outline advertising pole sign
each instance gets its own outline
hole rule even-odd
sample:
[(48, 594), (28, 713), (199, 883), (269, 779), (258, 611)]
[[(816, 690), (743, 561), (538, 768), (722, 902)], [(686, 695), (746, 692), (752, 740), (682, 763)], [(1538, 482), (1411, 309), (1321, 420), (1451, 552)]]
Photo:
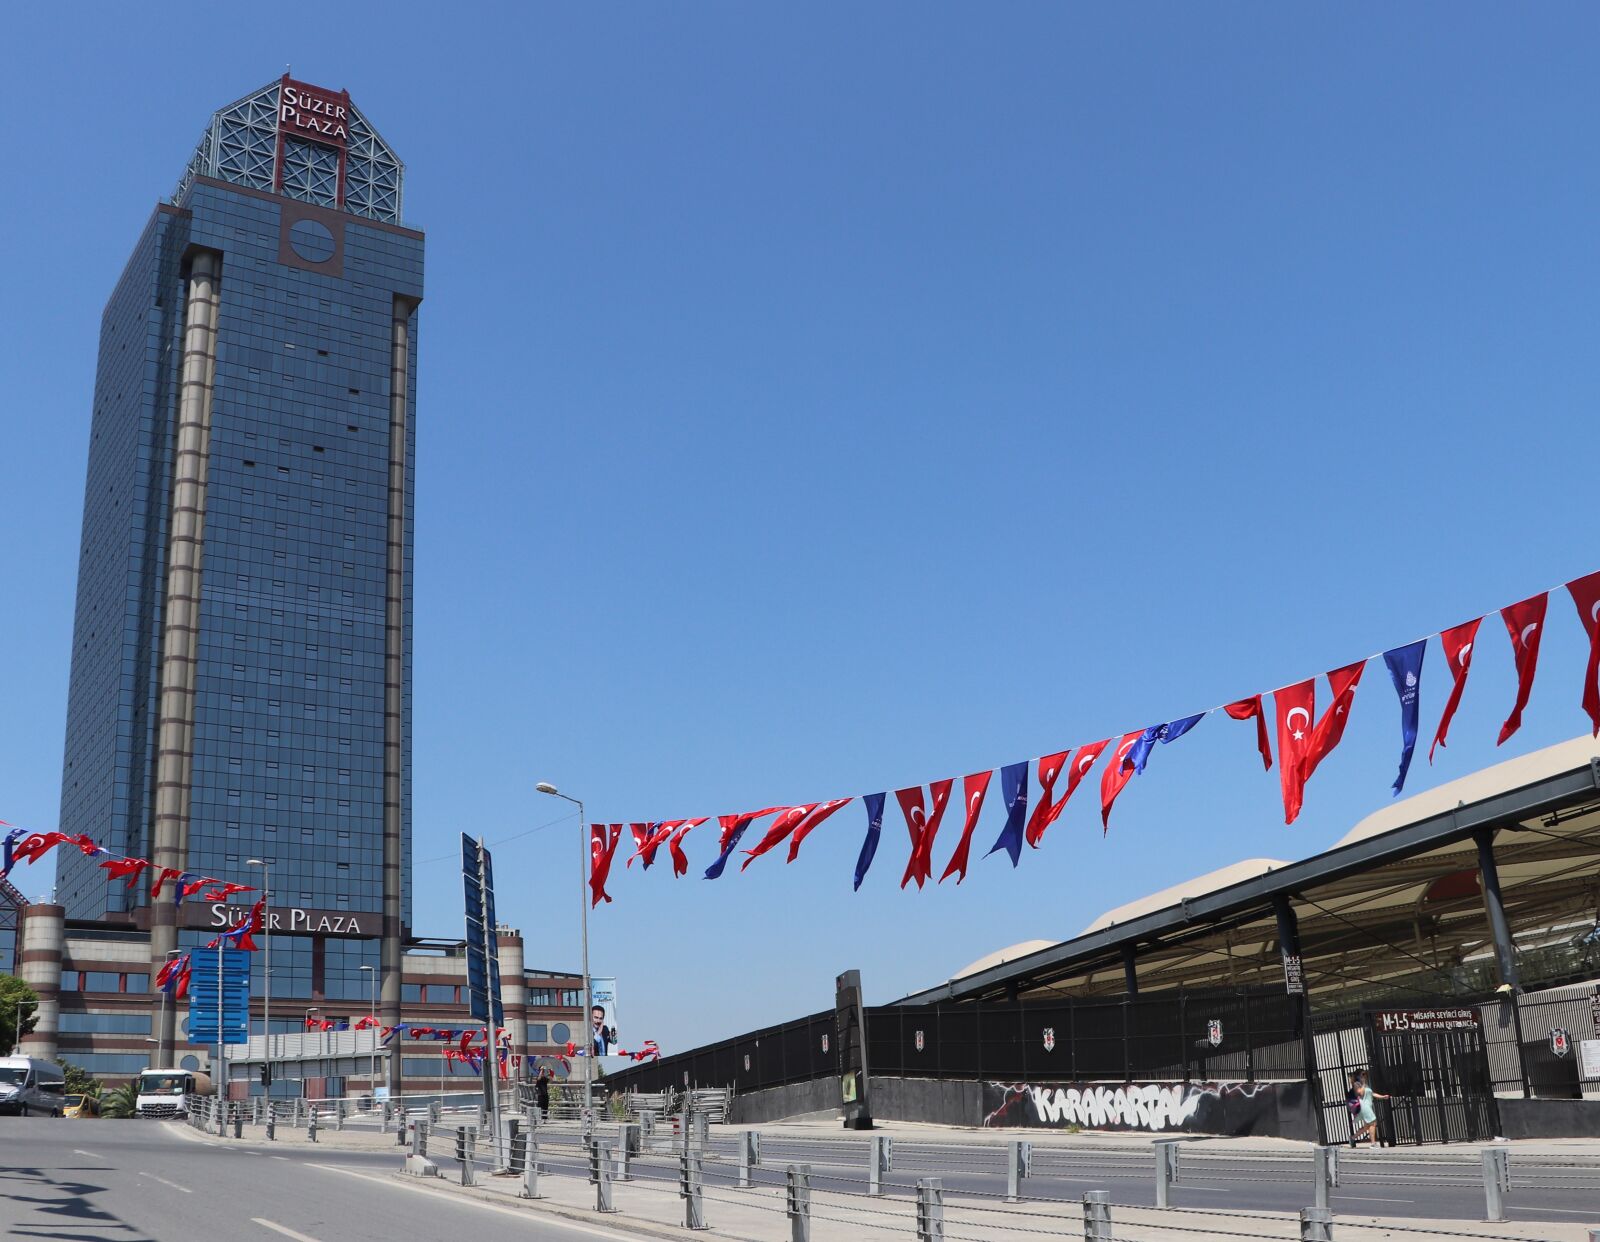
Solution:
[(618, 1046), (618, 1025), (616, 1001), (616, 979), (612, 977), (591, 977), (590, 985), (591, 999), (591, 1012), (586, 1016), (591, 1044), (591, 1053), (596, 1056), (612, 1056)]

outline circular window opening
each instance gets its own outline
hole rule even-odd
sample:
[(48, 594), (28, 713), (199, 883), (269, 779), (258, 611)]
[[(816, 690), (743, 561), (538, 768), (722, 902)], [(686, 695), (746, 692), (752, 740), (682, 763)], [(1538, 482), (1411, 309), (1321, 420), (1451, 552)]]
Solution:
[(553, 1042), (559, 1044), (564, 1044), (570, 1040), (570, 1031), (567, 1025), (562, 1023), (556, 1023), (551, 1029), (551, 1033)]
[(305, 261), (320, 263), (332, 258), (335, 249), (333, 235), (327, 227), (315, 220), (303, 219), (293, 224), (289, 231), (290, 244), (295, 253)]
[(196, 1071), (200, 1069), (200, 1062), (197, 1056), (191, 1054), (183, 1057), (180, 1063), (180, 1068), (191, 1071)]

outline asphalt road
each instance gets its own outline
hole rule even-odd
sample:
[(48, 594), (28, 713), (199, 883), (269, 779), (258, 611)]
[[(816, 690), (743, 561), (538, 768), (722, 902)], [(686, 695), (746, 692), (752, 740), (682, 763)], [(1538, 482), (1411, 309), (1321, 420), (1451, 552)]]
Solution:
[(399, 1165), (396, 1152), (295, 1151), (269, 1152), (248, 1143), (224, 1146), (193, 1140), (154, 1121), (0, 1118), (0, 1237), (51, 1242), (354, 1242), (471, 1237), (476, 1242), (574, 1242), (626, 1238), (626, 1234), (413, 1188), (390, 1176)]
[[(1407, 1163), (1413, 1153), (1387, 1148), (1341, 1165), (1341, 1184), (1332, 1191), (1331, 1206), (1336, 1215), (1418, 1220), (1483, 1220), (1486, 1206), (1480, 1166)], [(1310, 1159), (1264, 1159), (1218, 1153), (1186, 1154), (1180, 1151), (1180, 1179), (1173, 1187), (1171, 1204), (1181, 1208), (1297, 1212), (1313, 1202)], [(1045, 1154), (1036, 1150), (1034, 1173), (1023, 1184), (1024, 1198), (1080, 1204), (1086, 1190), (1108, 1190), (1113, 1204), (1155, 1206), (1153, 1159), (1148, 1152), (1109, 1156)], [(1001, 1149), (896, 1142), (893, 1172), (884, 1181), (888, 1194), (914, 1198), (918, 1177), (940, 1177), (948, 1202), (992, 1199), (1005, 1193), (1005, 1159)], [(1512, 1159), (1512, 1188), (1505, 1198), (1507, 1219), (1520, 1221), (1571, 1222), (1600, 1227), (1600, 1172), (1541, 1165), (1526, 1156)], [(753, 1172), (759, 1184), (782, 1185), (789, 1162), (810, 1164), (813, 1189), (863, 1193), (867, 1174), (863, 1143), (796, 1142), (771, 1133), (762, 1136), (762, 1166)], [(540, 1146), (540, 1162), (570, 1176), (587, 1169), (575, 1136), (548, 1134)], [(733, 1185), (736, 1179), (737, 1151), (734, 1142), (714, 1136), (705, 1169), (706, 1187)], [(676, 1164), (649, 1155), (636, 1167), (639, 1175), (676, 1181)]]

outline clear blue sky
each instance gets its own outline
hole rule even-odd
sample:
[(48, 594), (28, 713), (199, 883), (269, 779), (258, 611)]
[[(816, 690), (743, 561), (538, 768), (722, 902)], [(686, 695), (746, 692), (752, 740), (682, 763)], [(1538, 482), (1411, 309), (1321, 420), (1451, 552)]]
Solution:
[[(578, 828), (531, 784), (552, 779), (608, 820), (684, 817), (888, 789), (1035, 756), (1321, 672), (1600, 567), (1596, 530), (1597, 18), (1591, 7), (964, 6), (882, 5), (387, 6), (230, 6), (20, 8), (8, 17), (0, 482), (7, 516), (0, 552), (0, 817), (44, 827), (56, 818), (76, 558), (99, 311), (146, 216), (174, 184), (211, 110), (282, 73), (346, 89), (408, 162), (407, 216), (428, 231), (428, 294), (422, 313), (417, 502), (415, 828), (418, 930), (459, 935), (462, 901), (448, 861), (460, 829), (500, 841), (500, 904), (540, 965), (576, 966)], [(672, 1049), (829, 1005), (834, 973), (858, 966), (875, 1001), (935, 982), (994, 947), (1075, 933), (1105, 908), (1247, 856), (1293, 858), (1326, 846), (1387, 798), (1398, 750), (1397, 710), (1381, 664), (1369, 669), (1345, 742), (1312, 781), (1302, 821), (1287, 830), (1245, 724), (1209, 718), (1128, 788), (1103, 841), (1090, 788), (1016, 872), (996, 855), (956, 888), (899, 892), (907, 838), (892, 806), (878, 863), (859, 895), (849, 885), (864, 818), (858, 801), (816, 832), (793, 868), (775, 855), (716, 883), (629, 871), (592, 921), (595, 973), (619, 975), (623, 1034)], [(1582, 636), (1566, 596), (1556, 598), (1526, 727), (1501, 753), (1492, 744), (1512, 696), (1508, 642), (1491, 619), (1448, 753), (1413, 766), (1413, 789), (1581, 732)], [(1422, 682), (1427, 737), (1446, 687), (1436, 645)], [(692, 860), (707, 863), (714, 825), (690, 837)], [(985, 850), (1000, 824), (995, 797), (977, 838)]]

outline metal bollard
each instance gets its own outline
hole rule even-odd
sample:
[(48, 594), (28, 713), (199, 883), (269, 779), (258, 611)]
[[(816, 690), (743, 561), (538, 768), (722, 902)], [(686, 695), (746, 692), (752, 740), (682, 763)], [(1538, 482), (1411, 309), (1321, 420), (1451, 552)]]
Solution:
[(219, 1099), (214, 1118), (216, 1125), (216, 1131), (219, 1137), (226, 1137), (226, 1129), (228, 1112), (230, 1106)]
[[(390, 1114), (390, 1104), (385, 1100), (381, 1105), (380, 1110), (380, 1133), (385, 1134), (389, 1132)], [(404, 1125), (400, 1127), (403, 1135)]]
[(705, 1218), (703, 1200), (703, 1172), (700, 1156), (685, 1150), (680, 1156), (680, 1194), (685, 1204), (685, 1227), (691, 1230), (703, 1230), (708, 1227)]
[(1300, 1242), (1332, 1242), (1332, 1215), (1330, 1210), (1325, 1208), (1308, 1207), (1300, 1210)]
[(522, 1147), (522, 1164), (523, 1180), (520, 1197), (531, 1199), (542, 1198), (538, 1190), (538, 1149), (535, 1129), (530, 1127), (522, 1131), (518, 1137)]
[(787, 1183), (786, 1204), (790, 1227), (790, 1242), (810, 1242), (810, 1207), (811, 1203), (810, 1166), (790, 1164), (787, 1168)]
[(703, 1151), (709, 1146), (709, 1112), (701, 1111), (694, 1115), (695, 1132), (694, 1137), (695, 1144)]
[(760, 1164), (760, 1134), (755, 1131), (746, 1131), (740, 1137), (739, 1160), (737, 1186), (744, 1189), (750, 1188), (753, 1182), (753, 1168)]
[(243, 1137), (244, 1116), (242, 1107), (236, 1107), (233, 1111), (233, 1137), (238, 1139)]
[(307, 1129), (308, 1140), (312, 1142), (317, 1142), (318, 1122), (318, 1110), (313, 1106), (309, 1108), (309, 1117)]
[(416, 1124), (417, 1146), (417, 1154), (424, 1157), (428, 1156), (428, 1141), (431, 1128), (430, 1121), (421, 1118)]
[(615, 1181), (632, 1181), (631, 1168), (631, 1158), (640, 1151), (638, 1128), (636, 1124), (622, 1122), (619, 1126), (619, 1134), (616, 1151)]
[(266, 1118), (265, 1129), (266, 1141), (275, 1141), (276, 1120), (275, 1111), (269, 1107)]
[(594, 1138), (592, 1146), (593, 1155), (592, 1162), (593, 1179), (596, 1187), (596, 1210), (602, 1213), (615, 1212), (610, 1163), (613, 1157), (612, 1144), (609, 1140)]
[(405, 1111), (397, 1108), (395, 1113), (397, 1137), (397, 1144), (403, 1146), (409, 1142), (408, 1131), (411, 1127), (409, 1119), (409, 1114)]
[(442, 1119), (442, 1103), (436, 1100), (429, 1103), (429, 1121), (435, 1124), (439, 1123)]
[(944, 1242), (944, 1218), (942, 1192), (942, 1178), (919, 1179), (917, 1186), (917, 1209), (916, 1226), (918, 1242)]
[(892, 1139), (885, 1135), (874, 1135), (869, 1137), (868, 1153), (869, 1157), (868, 1195), (877, 1197), (883, 1194), (884, 1177), (892, 1170)]
[(1482, 1151), (1483, 1179), (1486, 1201), (1486, 1222), (1502, 1222), (1506, 1220), (1504, 1205), (1504, 1194), (1509, 1188), (1509, 1161), (1507, 1149), (1502, 1148), (1487, 1148)]
[(1097, 1190), (1085, 1193), (1083, 1201), (1084, 1207), (1084, 1234), (1085, 1242), (1112, 1242), (1113, 1237), (1111, 1215), (1109, 1201), (1109, 1192)]
[(1013, 1140), (1008, 1143), (1007, 1164), (1007, 1189), (1005, 1201), (1015, 1203), (1021, 1201), (1021, 1182), (1027, 1177), (1031, 1162), (1031, 1142), (1023, 1140)]
[[(409, 1126), (410, 1133), (409, 1138), (410, 1155), (417, 1158), (423, 1154), (420, 1148), (421, 1137), (419, 1127), (415, 1122)], [(402, 1136), (406, 1135), (407, 1126), (401, 1125), (401, 1132)]]
[(342, 1099), (335, 1102), (335, 1127), (337, 1131), (343, 1131), (345, 1122), (346, 1112), (346, 1102)]
[(1178, 1142), (1171, 1140), (1163, 1140), (1153, 1143), (1156, 1166), (1156, 1207), (1165, 1208), (1170, 1207), (1170, 1191), (1172, 1186), (1178, 1179)]
[(474, 1162), (477, 1127), (459, 1126), (456, 1129), (456, 1158), (460, 1164), (460, 1184), (466, 1186), (475, 1185)]
[(1337, 1166), (1338, 1146), (1324, 1145), (1313, 1148), (1313, 1172), (1314, 1194), (1313, 1206), (1319, 1209), (1331, 1209), (1331, 1189), (1338, 1185)]

